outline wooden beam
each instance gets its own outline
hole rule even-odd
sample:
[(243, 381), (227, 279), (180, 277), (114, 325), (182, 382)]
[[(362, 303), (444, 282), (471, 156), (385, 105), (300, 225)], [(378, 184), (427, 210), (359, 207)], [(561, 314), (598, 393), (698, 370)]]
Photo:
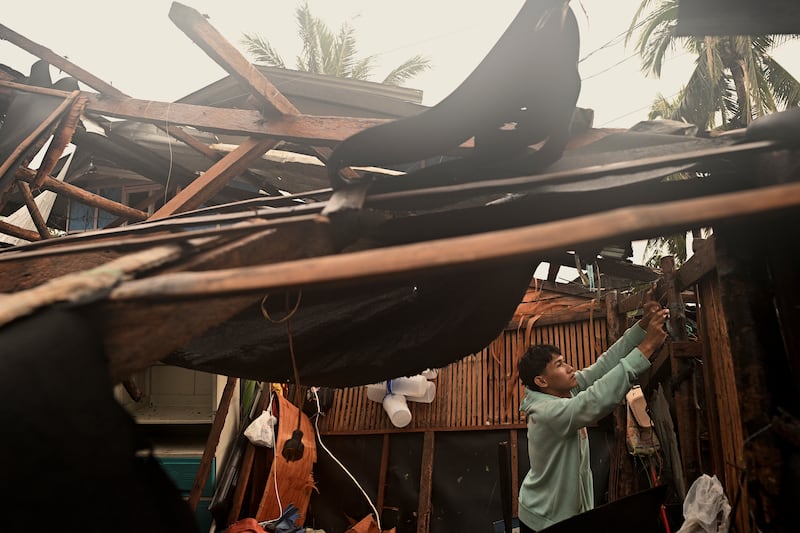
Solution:
[(216, 451), (221, 433), (224, 426), (238, 378), (229, 376), (222, 394), (201, 459), (190, 493), (188, 500), (189, 507), (195, 512), (207, 480)]
[(24, 199), (25, 204), (33, 222), (39, 234), (42, 239), (49, 239), (51, 236), (45, 221), (33, 196), (30, 187), (27, 182), (21, 181), (16, 181), (18, 188)]
[(384, 505), (386, 488), (386, 484), (389, 462), (390, 445), (391, 443), (389, 434), (385, 433), (383, 436), (382, 447), (377, 490), (376, 505), (377, 512), (382, 516)]
[[(13, 43), (57, 68), (104, 95), (122, 98), (126, 98), (128, 95), (64, 58), (56, 54), (51, 50), (40, 45), (16, 33), (0, 24), (0, 37)], [(211, 161), (216, 161), (221, 157), (217, 153), (178, 126), (170, 125), (166, 123), (157, 123), (156, 126), (205, 156)]]
[[(625, 406), (621, 405), (616, 408), (613, 413), (615, 440), (610, 452), (609, 500), (613, 501), (634, 493), (634, 473), (633, 465), (627, 450), (625, 437), (626, 433), (626, 421), (627, 411)], [(615, 290), (607, 293), (605, 298), (606, 310), (606, 320), (609, 346), (621, 337), (626, 329), (625, 325), (621, 319), (624, 315), (619, 308), (619, 293)]]
[[(42, 181), (42, 188), (69, 197), (87, 205), (98, 208), (121, 217), (127, 220), (136, 222), (145, 220), (148, 216), (144, 212), (127, 206), (123, 204), (113, 201), (70, 184), (56, 179), (50, 176), (46, 176)], [(30, 183), (35, 180), (36, 174), (33, 170), (23, 167), (17, 169), (15, 177), (20, 180)]]
[[(289, 115), (266, 119), (261, 113), (255, 110), (218, 108), (173, 102), (162, 102), (123, 97), (82, 93), (88, 96), (86, 111), (113, 117), (139, 121), (157, 125), (167, 123), (191, 126), (204, 131), (245, 135), (266, 136), (314, 145), (334, 145), (362, 130), (392, 121), (387, 119), (305, 115)], [(69, 92), (0, 80), (0, 87), (40, 94), (65, 97)]]
[[(248, 439), (243, 444), (245, 450), (238, 471), (236, 487), (231, 500), (230, 508), (226, 523), (217, 525), (220, 526), (227, 526), (239, 520), (246, 491), (251, 485), (251, 474), (253, 470), (256, 448)], [(267, 409), (269, 400), (271, 393), (271, 383), (261, 383), (258, 396), (251, 409), (249, 418), (250, 422), (259, 416)], [(244, 427), (240, 429), (240, 440), (243, 437)]]
[(669, 349), (671, 358), (686, 359), (702, 359), (703, 355), (703, 342), (683, 340), (685, 341), (674, 340), (667, 344)]
[(698, 311), (700, 333), (703, 337), (704, 359), (703, 370), (706, 402), (713, 473), (718, 477), (731, 505), (738, 501), (738, 506), (732, 510), (731, 525), (735, 531), (747, 531), (749, 509), (748, 484), (740, 484), (740, 475), (747, 467), (745, 456), (739, 393), (737, 388), (735, 371), (726, 311), (723, 305), (719, 279), (715, 276), (707, 276), (700, 281), (697, 288), (700, 304)]
[(86, 97), (78, 96), (70, 107), (69, 111), (61, 122), (60, 126), (54, 134), (46, 153), (39, 167), (36, 171), (36, 176), (32, 185), (35, 188), (40, 188), (43, 184), (46, 178), (50, 176), (58, 161), (61, 157), (67, 145), (71, 140), (77, 126), (86, 104)]
[[(679, 382), (674, 384), (673, 391), (679, 443), (685, 479), (690, 482), (695, 480), (700, 473), (700, 463), (698, 421), (697, 400), (694, 394), (695, 366), (692, 362), (676, 357), (674, 350), (669, 350), (669, 357), (672, 379)], [(667, 307), (670, 311), (668, 323), (671, 339), (683, 343), (689, 339), (686, 327), (687, 321), (684, 307), (676, 281), (676, 272), (674, 266), (674, 256), (664, 256), (661, 261), (663, 287), (667, 297)], [(679, 379), (685, 372), (689, 372), (689, 379)]]
[(0, 24), (0, 39), (6, 40), (14, 44), (62, 71), (67, 73), (102, 93), (112, 96), (125, 96), (123, 93), (106, 82), (72, 63), (60, 55), (56, 54), (50, 49), (40, 45), (15, 32), (4, 25)]
[(429, 533), (430, 529), (431, 511), (431, 500), (433, 477), (435, 440), (435, 433), (432, 431), (425, 431), (423, 439), (423, 446), (421, 463), (419, 493), (419, 498), (417, 518), (417, 533)]
[(713, 238), (701, 240), (693, 240), (693, 255), (678, 269), (676, 282), (681, 290), (688, 288), (695, 284), (706, 275), (716, 270), (716, 260), (713, 251)]
[[(183, 346), (211, 327), (226, 321), (262, 298), (263, 294), (218, 299), (199, 306), (193, 300), (176, 300), (160, 306), (144, 306), (136, 304), (111, 304), (114, 309), (105, 306), (103, 327), (110, 362), (112, 379), (121, 379), (161, 359), (172, 351)], [(192, 269), (211, 269), (230, 264), (232, 257), (235, 264), (262, 264), (294, 258), (330, 254), (334, 253), (329, 235), (329, 226), (323, 219), (317, 218), (286, 225), (276, 232), (273, 228), (249, 233), (238, 242), (238, 247), (233, 244), (222, 246), (218, 255), (205, 255), (203, 264), (189, 263)]]
[(10, 295), (2, 295), (3, 305), (0, 306), (0, 326), (15, 319), (26, 315), (43, 306), (65, 301), (77, 301), (96, 298), (105, 293), (127, 275), (140, 269), (152, 268), (179, 257), (186, 249), (180, 245), (170, 245), (147, 250), (123, 257), (87, 271), (73, 273), (60, 277), (28, 290)]
[(147, 298), (206, 297), (229, 293), (260, 291), (292, 287), (348, 284), (453, 268), (523, 259), (533, 260), (535, 254), (578, 244), (603, 240), (637, 231), (654, 232), (666, 227), (685, 227), (731, 217), (743, 217), (774, 210), (800, 207), (800, 183), (766, 187), (755, 191), (720, 194), (712, 197), (659, 204), (657, 209), (650, 205), (623, 208), (607, 212), (525, 227), (466, 236), (309, 259), (256, 267), (167, 275), (126, 282), (110, 293), (113, 300), (131, 300)]
[(277, 144), (275, 140), (267, 138), (263, 139), (250, 138), (243, 142), (238, 148), (221, 159), (169, 201), (151, 216), (149, 220), (157, 220), (181, 212), (197, 208), (210, 199), (218, 192), (232, 179), (247, 169), (251, 163)]
[(41, 240), (41, 237), (38, 232), (25, 229), (11, 224), (3, 220), (0, 220), (0, 233), (32, 242)]
[[(15, 148), (6, 160), (0, 163), (0, 176), (5, 175), (12, 167), (20, 165), (19, 158), (31, 147), (36, 143), (39, 138), (46, 134), (47, 131), (51, 129), (56, 121), (73, 103), (79, 97), (80, 91), (74, 91), (67, 96), (50, 114), (45, 120), (41, 123)], [(4, 190), (0, 190), (0, 197), (4, 196), (8, 189)], [(0, 208), (4, 202), (0, 198)], [(11, 182), (6, 186), (10, 188)]]
[(299, 113), (296, 107), (234, 47), (196, 10), (177, 2), (173, 2), (169, 12), (169, 19), (219, 65), (233, 77), (238, 80), (241, 86), (248, 90), (255, 99), (261, 109), (276, 112), (282, 115), (295, 115)]

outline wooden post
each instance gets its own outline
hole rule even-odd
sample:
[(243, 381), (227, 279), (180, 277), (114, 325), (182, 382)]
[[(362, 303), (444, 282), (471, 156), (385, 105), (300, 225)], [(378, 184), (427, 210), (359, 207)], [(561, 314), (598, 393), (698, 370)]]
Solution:
[[(237, 483), (232, 500), (230, 510), (227, 519), (226, 527), (239, 519), (243, 503), (246, 490), (249, 484), (254, 461), (256, 448), (252, 443), (248, 440), (239, 470)], [(255, 409), (253, 411), (253, 419), (259, 416), (268, 406), (271, 393), (271, 387), (269, 383), (262, 384)]]
[[(700, 472), (698, 445), (697, 413), (695, 409), (696, 401), (691, 384), (695, 378), (693, 362), (674, 356), (674, 352), (670, 350), (670, 362), (672, 379), (674, 384), (673, 393), (678, 432), (678, 438), (685, 480), (690, 484), (697, 478)], [(667, 299), (667, 306), (670, 310), (669, 327), (671, 339), (680, 342), (688, 340), (685, 311), (679, 287), (676, 281), (676, 275), (674, 257), (666, 256), (661, 259), (662, 279), (662, 287)]]
[[(758, 525), (740, 524), (740, 531), (766, 530), (773, 531), (793, 531), (791, 515), (793, 508), (782, 509), (781, 480), (785, 473), (783, 456), (772, 431), (768, 431), (775, 409), (775, 401), (785, 380), (790, 376), (786, 360), (777, 356), (782, 346), (771, 290), (774, 281), (770, 276), (767, 256), (756, 251), (768, 249), (764, 243), (773, 238), (786, 239), (786, 226), (779, 224), (757, 226), (752, 224), (746, 225), (727, 225), (715, 229), (717, 262), (719, 271), (720, 294), (729, 336), (739, 401), (746, 472), (747, 500), (742, 499), (731, 504), (738, 516), (738, 506), (745, 506)], [(792, 251), (776, 260), (792, 261)], [(794, 247), (796, 252), (796, 243), (785, 241), (784, 246)], [(797, 224), (795, 217), (787, 224)]]
[(210, 471), (212, 460), (216, 452), (216, 450), (237, 381), (236, 377), (228, 377), (226, 385), (224, 389), (201, 460), (188, 500), (192, 511), (196, 511), (201, 495)]
[[(390, 437), (388, 433), (384, 433), (378, 484), (376, 503), (376, 509), (379, 515), (382, 515), (384, 504), (387, 474), (389, 461), (390, 445)], [(376, 517), (380, 520), (381, 516)]]
[[(624, 406), (618, 406), (613, 413), (614, 421), (614, 445), (611, 451), (610, 459), (609, 492), (609, 501), (613, 501), (634, 493), (633, 481), (634, 477), (633, 465), (628, 456), (626, 442), (626, 419), (627, 413)], [(608, 344), (610, 345), (621, 337), (624, 332), (620, 319), (618, 307), (618, 291), (608, 291), (605, 296), (606, 310), (606, 319), (608, 334)]]
[(420, 479), (419, 500), (417, 522), (417, 533), (428, 533), (430, 530), (432, 482), (434, 455), (434, 447), (435, 435), (433, 431), (426, 431), (424, 434)]
[(520, 484), (519, 477), (519, 455), (518, 430), (514, 429), (509, 430), (510, 436), (511, 473), (512, 493), (512, 516), (517, 516), (518, 512), (518, 508), (519, 488)]
[(740, 485), (740, 476), (745, 469), (742, 424), (733, 358), (725, 308), (723, 307), (720, 292), (720, 283), (716, 275), (705, 277), (697, 286), (699, 305), (699, 328), (704, 340), (703, 366), (707, 415), (709, 420), (712, 462), (712, 471), (717, 475), (730, 503), (741, 502), (733, 511), (731, 525), (733, 531), (747, 531), (748, 517), (748, 497), (746, 484)]

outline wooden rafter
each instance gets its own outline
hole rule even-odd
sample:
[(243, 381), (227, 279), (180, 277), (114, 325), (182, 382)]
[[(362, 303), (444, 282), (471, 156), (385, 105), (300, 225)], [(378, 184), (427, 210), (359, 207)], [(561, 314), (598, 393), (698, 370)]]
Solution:
[(42, 240), (38, 232), (29, 230), (9, 223), (2, 220), (0, 220), (0, 233), (32, 242)]
[[(258, 111), (242, 109), (226, 109), (189, 104), (164, 102), (121, 97), (108, 97), (86, 92), (88, 99), (86, 110), (111, 117), (135, 120), (156, 125), (165, 123), (180, 124), (211, 132), (269, 136), (275, 138), (324, 146), (335, 144), (364, 129), (386, 123), (389, 119), (305, 115), (289, 115), (267, 119)], [(65, 97), (68, 92), (0, 80), (0, 87), (40, 94)]]
[(17, 186), (24, 199), (25, 204), (39, 234), (42, 239), (47, 239), (51, 237), (44, 218), (32, 194), (29, 184), (24, 181), (17, 181)]
[[(148, 216), (142, 211), (108, 199), (75, 186), (56, 179), (51, 176), (46, 176), (40, 188), (58, 193), (89, 205), (119, 216), (131, 221), (144, 221)], [(34, 181), (36, 174), (33, 170), (22, 167), (17, 169), (15, 177), (19, 180), (23, 180), (29, 183)]]
[(277, 144), (277, 141), (267, 138), (263, 139), (250, 138), (243, 143), (234, 151), (228, 154), (175, 196), (151, 216), (150, 220), (156, 220), (180, 212), (197, 208), (210, 199), (225, 186), (228, 182), (246, 169), (251, 163)]
[(39, 188), (43, 185), (45, 180), (52, 172), (67, 145), (71, 140), (77, 126), (86, 104), (86, 97), (78, 96), (70, 107), (69, 112), (66, 114), (52, 139), (44, 157), (36, 172), (36, 176), (32, 184), (33, 188)]
[(169, 12), (169, 18), (197, 45), (218, 64), (224, 68), (229, 74), (239, 81), (240, 85), (248, 90), (258, 103), (260, 108), (269, 114), (290, 115), (299, 115), (298, 109), (265, 77), (236, 49), (196, 10), (177, 2), (173, 2)]
[[(27, 150), (36, 145), (47, 132), (53, 129), (56, 122), (72, 105), (79, 95), (80, 91), (72, 91), (57, 108), (18, 145), (6, 160), (0, 163), (0, 176), (4, 175), (12, 168), (16, 165), (19, 166), (21, 162), (19, 159)], [(1, 191), (0, 189), (0, 209), (5, 204), (5, 196), (12, 185), (14, 181), (10, 180)]]
[(766, 187), (755, 191), (727, 193), (703, 198), (661, 203), (656, 210), (652, 205), (630, 207), (531, 226), (359, 252), (294, 261), (256, 267), (204, 272), (180, 273), (127, 282), (114, 290), (111, 295), (112, 299), (125, 300), (160, 298), (210, 297), (226, 293), (238, 293), (294, 287), (336, 285), (382, 279), (513, 259), (584, 243), (597, 242), (615, 236), (647, 233), (775, 211), (800, 207), (800, 183)]
[[(128, 98), (127, 94), (64, 58), (56, 54), (51, 50), (15, 32), (9, 28), (0, 24), (0, 38), (8, 41), (14, 44), (45, 61), (101, 93), (105, 96), (111, 96), (121, 98)], [(207, 157), (212, 161), (219, 160), (219, 155), (178, 126), (161, 123), (156, 126)]]

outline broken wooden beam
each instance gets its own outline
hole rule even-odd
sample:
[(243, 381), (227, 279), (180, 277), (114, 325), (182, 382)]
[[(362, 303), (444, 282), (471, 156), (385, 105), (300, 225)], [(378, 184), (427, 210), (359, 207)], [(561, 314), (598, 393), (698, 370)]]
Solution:
[(254, 267), (168, 275), (126, 282), (112, 292), (111, 298), (117, 300), (208, 297), (229, 293), (238, 293), (294, 287), (350, 284), (358, 282), (395, 278), (423, 272), (442, 271), (450, 268), (501, 262), (516, 259), (531, 258), (536, 254), (578, 244), (584, 244), (633, 233), (652, 232), (756, 214), (776, 210), (786, 210), (800, 206), (800, 183), (766, 187), (755, 191), (728, 193), (703, 198), (661, 203), (656, 210), (652, 205), (622, 208), (602, 213), (507, 230), (350, 253)]
[[(210, 132), (263, 136), (322, 146), (333, 145), (367, 128), (390, 122), (391, 119), (304, 115), (288, 115), (267, 119), (257, 110), (219, 108), (173, 102), (162, 102), (123, 97), (99, 95), (92, 93), (83, 93), (89, 96), (86, 111), (113, 117), (140, 121), (157, 125), (167, 123), (184, 125)], [(69, 92), (0, 80), (0, 87), (40, 94), (65, 97)]]
[(122, 92), (89, 72), (79, 67), (68, 60), (49, 49), (15, 32), (4, 25), (0, 24), (0, 39), (8, 41), (82, 82), (90, 87), (110, 96), (126, 96)]
[(169, 12), (169, 19), (219, 65), (238, 81), (242, 87), (248, 90), (258, 103), (258, 107), (269, 114), (292, 115), (300, 114), (297, 108), (235, 48), (196, 10), (177, 2), (173, 2)]
[(181, 212), (197, 208), (201, 206), (221, 190), (228, 182), (248, 168), (250, 164), (276, 145), (277, 141), (267, 138), (250, 138), (245, 141), (235, 150), (228, 154), (182, 190), (151, 216), (149, 220), (157, 220)]

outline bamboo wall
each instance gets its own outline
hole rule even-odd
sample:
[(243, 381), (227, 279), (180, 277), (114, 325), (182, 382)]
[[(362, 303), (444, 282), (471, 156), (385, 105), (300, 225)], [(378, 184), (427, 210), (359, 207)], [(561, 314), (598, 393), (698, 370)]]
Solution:
[(487, 348), (439, 370), (435, 382), (437, 387), (436, 398), (431, 404), (409, 402), (412, 419), (409, 425), (403, 428), (394, 427), (380, 404), (367, 399), (365, 386), (336, 390), (332, 407), (319, 422), (322, 435), (386, 433), (405, 431), (454, 431), (524, 427), (524, 419), (518, 411), (523, 389), (516, 374), (516, 362), (527, 346), (533, 343), (548, 343), (560, 347), (568, 362), (579, 369), (592, 364), (607, 345), (606, 318), (557, 324), (552, 324), (507, 330)]

